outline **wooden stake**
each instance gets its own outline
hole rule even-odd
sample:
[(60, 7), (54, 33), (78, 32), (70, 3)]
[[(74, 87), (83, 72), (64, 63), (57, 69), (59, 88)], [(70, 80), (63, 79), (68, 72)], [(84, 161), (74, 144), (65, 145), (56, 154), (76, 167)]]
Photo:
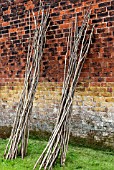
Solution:
[[(75, 91), (75, 89), (77, 85), (81, 71), (90, 47), (92, 37), (94, 28), (94, 26), (92, 26), (91, 32), (89, 36), (87, 36), (87, 31), (89, 26), (90, 10), (89, 8), (84, 18), (84, 20), (80, 29), (78, 30), (77, 24), (76, 22), (75, 24), (75, 32), (73, 36), (72, 32), (73, 26), (70, 32), (70, 37), (68, 38), (70, 42), (68, 42), (68, 43), (70, 47), (70, 56), (69, 60), (68, 69), (66, 66), (66, 55), (65, 58), (64, 79), (63, 84), (62, 95), (60, 105), (59, 112), (56, 124), (51, 136), (44, 150), (34, 166), (33, 170), (34, 169), (36, 168), (38, 163), (40, 163), (40, 167), (39, 170), (43, 169), (46, 170), (51, 170), (53, 166), (60, 154), (60, 160), (62, 167), (65, 163), (67, 150), (68, 149), (68, 145), (70, 133), (70, 126), (72, 109), (73, 99)], [(66, 54), (68, 54), (68, 48), (67, 46), (67, 50)], [(77, 23), (77, 18), (76, 16), (76, 21)], [(67, 68), (67, 72), (66, 73), (66, 68)], [(79, 47), (81, 47), (80, 51)]]
[[(35, 31), (32, 44), (31, 43), (32, 38), (31, 37), (31, 30), (30, 32), (29, 43), (30, 41), (28, 48), (27, 60), (25, 76), (24, 85), (23, 91), (20, 99), (16, 113), (16, 115), (13, 126), (12, 130), (4, 155), (5, 159), (12, 159), (16, 158), (19, 153), (23, 159), (27, 152), (28, 139), (29, 137), (29, 117), (32, 111), (33, 103), (34, 98), (39, 79), (40, 69), (40, 65), (43, 53), (43, 46), (46, 33), (47, 29), (47, 23), (49, 16), (49, 9), (45, 12), (43, 8), (43, 5), (41, 1), (40, 2), (40, 7), (39, 16), (41, 13), (41, 21), (38, 27), (38, 22), (35, 16), (32, 12), (35, 23)], [(30, 28), (30, 10), (29, 12), (29, 30)], [(31, 60), (32, 58), (32, 62)]]

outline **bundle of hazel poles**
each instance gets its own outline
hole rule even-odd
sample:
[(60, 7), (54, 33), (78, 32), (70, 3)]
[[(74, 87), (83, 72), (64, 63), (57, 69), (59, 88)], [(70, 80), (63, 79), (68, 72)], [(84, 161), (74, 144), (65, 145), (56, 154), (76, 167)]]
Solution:
[(18, 106), (16, 112), (16, 114), (13, 126), (9, 140), (6, 147), (4, 155), (5, 159), (15, 159), (19, 154), (23, 159), (25, 155), (26, 155), (29, 135), (29, 126), (28, 128), (29, 122), (29, 117), (32, 111), (33, 103), (34, 98), (39, 79), (40, 70), (40, 66), (43, 53), (43, 49), (45, 41), (46, 33), (47, 30), (49, 25), (48, 22), (50, 7), (48, 7), (45, 12), (42, 2), (40, 2), (38, 14), (37, 18), (34, 13), (30, 9), (29, 14), (29, 31), (30, 29), (30, 12), (34, 21), (35, 27), (34, 35), (35, 36), (31, 37), (31, 30), (29, 36), (30, 36), (28, 48), (27, 61), (25, 73), (24, 87), (22, 92)]
[[(62, 167), (65, 163), (67, 150), (68, 149), (68, 145), (70, 133), (71, 116), (72, 110), (73, 99), (75, 91), (76, 86), (84, 63), (90, 47), (90, 45), (92, 41), (93, 29), (94, 31), (94, 26), (89, 27), (90, 12), (91, 14), (90, 8), (89, 8), (84, 17), (83, 23), (82, 24), (79, 30), (78, 29), (77, 20), (77, 16), (76, 16), (74, 29), (71, 25), (70, 32), (67, 45), (67, 50), (65, 60), (64, 79), (63, 83), (62, 96), (60, 104), (59, 112), (56, 124), (51, 136), (46, 146), (41, 155), (34, 166), (33, 170), (34, 169), (38, 166), (36, 165), (40, 163), (39, 170), (43, 169), (46, 170), (51, 170), (55, 163), (58, 157), (60, 156), (60, 163)], [(68, 50), (70, 51), (69, 58), (68, 66), (67, 67), (66, 60), (68, 54)], [(86, 33), (89, 29), (90, 34)], [(73, 30), (74, 30), (74, 34), (73, 35)]]

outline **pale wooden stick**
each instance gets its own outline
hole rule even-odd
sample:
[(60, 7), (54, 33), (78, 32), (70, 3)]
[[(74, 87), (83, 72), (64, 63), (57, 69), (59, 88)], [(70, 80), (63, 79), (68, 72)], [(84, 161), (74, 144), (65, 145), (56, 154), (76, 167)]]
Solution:
[[(40, 166), (39, 170), (43, 168), (46, 170), (47, 169), (52, 169), (52, 167), (58, 157), (60, 150), (61, 152), (61, 165), (64, 165), (66, 159), (66, 155), (68, 147), (69, 138), (70, 134), (70, 124), (72, 108), (72, 104), (76, 85), (77, 85), (80, 74), (86, 57), (89, 49), (93, 32), (93, 27), (89, 38), (89, 42), (87, 46), (85, 45), (86, 41), (86, 35), (88, 28), (88, 23), (90, 15), (90, 11), (89, 9), (84, 18), (84, 20), (81, 27), (79, 32), (77, 28), (75, 29), (74, 42), (72, 43), (73, 38), (72, 37), (72, 33), (71, 31), (70, 46), (70, 56), (68, 68), (67, 73), (66, 72), (66, 68), (64, 68), (64, 79), (63, 84), (62, 95), (59, 112), (59, 116), (58, 116), (56, 124), (48, 143), (47, 144), (44, 150), (34, 166), (34, 170), (39, 162), (40, 162)], [(81, 49), (78, 53), (78, 49), (81, 44)], [(82, 40), (82, 37), (84, 31), (84, 36)], [(75, 27), (77, 27), (77, 26), (75, 22)], [(77, 17), (76, 20), (77, 22)]]

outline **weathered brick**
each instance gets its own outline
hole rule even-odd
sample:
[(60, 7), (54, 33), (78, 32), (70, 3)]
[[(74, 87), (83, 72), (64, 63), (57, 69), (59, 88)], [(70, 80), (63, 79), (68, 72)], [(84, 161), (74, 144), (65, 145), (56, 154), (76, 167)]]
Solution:
[(53, 13), (52, 12), (51, 17), (58, 16), (60, 15), (60, 12), (55, 12), (57, 13)]
[(104, 3), (100, 3), (99, 6), (100, 7), (105, 7), (111, 4), (109, 3), (111, 2), (102, 2)]
[(2, 11), (4, 11), (8, 10), (8, 7), (4, 7), (3, 6)]
[(71, 9), (72, 7), (72, 5), (65, 5), (67, 6), (63, 6), (63, 10), (67, 9)]
[(10, 19), (9, 15), (4, 15), (2, 16), (4, 21), (5, 22), (10, 21)]
[(4, 29), (4, 31), (3, 29), (1, 33), (4, 34), (8, 33), (9, 31), (6, 29)]
[(108, 9), (106, 10), (114, 10), (114, 6), (110, 6), (106, 8)]
[(106, 11), (106, 7), (101, 8), (95, 9), (95, 13), (107, 12)]
[(104, 22), (110, 21), (114, 21), (114, 16), (110, 17), (106, 17), (104, 20)]
[(104, 17), (108, 16), (108, 12), (103, 12), (105, 13), (100, 13), (96, 15), (99, 17)]
[(102, 19), (96, 19), (92, 20), (92, 23), (101, 23), (102, 21)]

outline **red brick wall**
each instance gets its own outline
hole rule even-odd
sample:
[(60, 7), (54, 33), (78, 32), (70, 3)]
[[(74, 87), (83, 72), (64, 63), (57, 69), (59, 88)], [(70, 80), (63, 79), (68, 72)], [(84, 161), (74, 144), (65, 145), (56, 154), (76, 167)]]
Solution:
[[(27, 50), (29, 33), (28, 28), (28, 10), (32, 8), (36, 15), (38, 10), (38, 1), (34, 0), (11, 0), (10, 4), (8, 0), (0, 0), (0, 61), (0, 75), (2, 79), (0, 81), (2, 83), (11, 81), (15, 81), (24, 77), (24, 69), (25, 67)], [(80, 80), (87, 83), (96, 84), (104, 84), (107, 82), (114, 82), (114, 0), (92, 0), (92, 4), (91, 9), (92, 9), (91, 22), (92, 24), (96, 23), (96, 27), (94, 32), (93, 43), (82, 72)], [(45, 0), (45, 3), (52, 3), (51, 8), (50, 19), (51, 21), (49, 29), (47, 33), (47, 40), (46, 45), (44, 50), (44, 54), (42, 64), (41, 81), (62, 81), (63, 74), (64, 60), (65, 55), (66, 51), (66, 39), (68, 35), (68, 31), (69, 25), (74, 18), (76, 13), (78, 14), (79, 24), (80, 25), (84, 15), (84, 11), (90, 4), (91, 0), (79, 0), (61, 1), (63, 0), (47, 1)], [(33, 19), (31, 14), (31, 29), (33, 33), (34, 28)]]
[[(49, 29), (47, 33), (47, 39), (44, 51), (43, 59), (41, 67), (41, 71), (40, 82), (37, 89), (34, 102), (34, 105), (31, 116), (31, 129), (47, 131), (49, 132), (53, 125), (56, 115), (58, 112), (59, 103), (61, 99), (61, 91), (63, 75), (64, 61), (66, 50), (67, 38), (69, 30), (69, 24), (75, 19), (75, 13), (79, 14), (78, 15), (79, 27), (83, 19), (85, 9), (89, 6), (91, 1), (93, 3), (91, 6), (92, 12), (90, 24), (96, 24), (93, 40), (89, 54), (84, 65), (80, 79), (80, 82), (75, 93), (73, 106), (72, 133), (74, 137), (79, 137), (86, 138), (90, 141), (96, 141), (102, 144), (114, 147), (114, 73), (114, 0), (72, 0), (67, 1), (58, 0), (50, 1), (44, 0), (46, 4), (52, 2), (51, 6), (50, 19), (51, 21)], [(1, 83), (0, 92), (0, 127), (11, 126), (13, 123), (13, 119), (15, 115), (15, 111), (23, 86), (24, 71), (25, 67), (29, 34), (28, 25), (28, 16), (29, 18), (28, 10), (32, 8), (37, 17), (38, 5), (38, 0), (0, 0), (0, 74), (0, 85)], [(31, 29), (33, 34), (34, 27), (33, 18), (31, 14)], [(1, 133), (5, 134), (2, 129)], [(11, 1), (11, 4), (8, 2)]]

